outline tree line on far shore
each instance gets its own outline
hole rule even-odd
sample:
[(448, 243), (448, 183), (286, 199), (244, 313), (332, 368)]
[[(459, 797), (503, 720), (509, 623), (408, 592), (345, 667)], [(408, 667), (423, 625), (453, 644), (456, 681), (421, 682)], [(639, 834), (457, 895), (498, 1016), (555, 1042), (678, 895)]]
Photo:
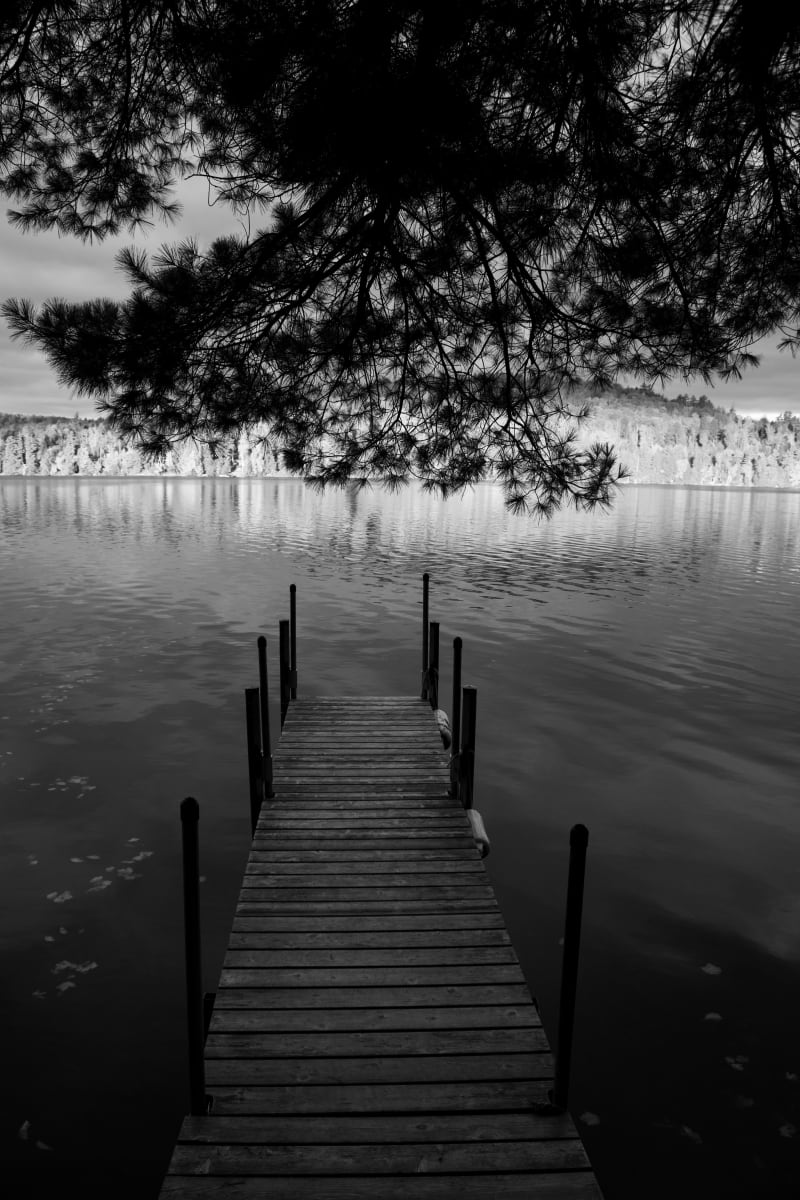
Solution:
[[(681, 395), (670, 400), (645, 389), (614, 387), (602, 397), (586, 397), (589, 414), (578, 426), (579, 445), (600, 441), (614, 445), (632, 483), (800, 487), (800, 417), (787, 412), (775, 420), (749, 418), (716, 407), (704, 396)], [(276, 457), (263, 430), (258, 427), (221, 438), (214, 447), (189, 440), (173, 447), (160, 459), (149, 458), (131, 440), (120, 437), (103, 418), (0, 415), (0, 474), (7, 476), (142, 476), (151, 475), (256, 477), (290, 475)]]

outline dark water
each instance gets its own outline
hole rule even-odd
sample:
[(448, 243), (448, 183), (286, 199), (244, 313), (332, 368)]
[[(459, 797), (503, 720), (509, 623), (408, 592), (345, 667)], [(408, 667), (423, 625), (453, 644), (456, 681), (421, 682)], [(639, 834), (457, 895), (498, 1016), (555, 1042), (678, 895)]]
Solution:
[[(444, 648), (456, 633), (465, 641), (465, 681), (478, 685), (477, 803), (492, 835), (491, 875), (548, 1030), (554, 1030), (569, 826), (580, 819), (590, 827), (590, 842), (572, 1105), (608, 1200), (800, 1196), (800, 733), (800, 494), (629, 488), (610, 515), (561, 514), (545, 527), (506, 514), (498, 491), (488, 486), (446, 504), (415, 492), (318, 495), (289, 480), (1, 481), (0, 916), (3, 1032), (2, 1146), (14, 1197), (55, 1196), (71, 1184), (86, 1196), (155, 1198), (186, 1103), (178, 804), (190, 792), (201, 801), (206, 986), (214, 988), (249, 842), (242, 690), (256, 682), (255, 635), (273, 634), (288, 608), (288, 583), (298, 583), (301, 692), (413, 693), (419, 682), (420, 575), (432, 572), (432, 618), (440, 620)], [(449, 651), (445, 649), (442, 696), (449, 697)]]

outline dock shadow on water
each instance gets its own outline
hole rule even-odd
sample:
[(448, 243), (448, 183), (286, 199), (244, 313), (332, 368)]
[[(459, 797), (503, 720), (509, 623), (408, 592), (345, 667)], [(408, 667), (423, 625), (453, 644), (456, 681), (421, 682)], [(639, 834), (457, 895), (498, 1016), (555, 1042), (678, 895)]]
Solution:
[(86, 1196), (155, 1197), (187, 1104), (178, 805), (187, 793), (200, 799), (205, 985), (215, 987), (250, 841), (242, 690), (257, 683), (252, 647), (263, 630), (274, 647), (290, 581), (299, 585), (303, 653), (317, 693), (413, 694), (419, 682), (416, 642), (421, 572), (432, 571), (442, 642), (442, 694), (448, 696), (451, 637), (465, 638), (465, 681), (481, 689), (475, 793), (492, 835), (491, 879), (551, 1037), (555, 1023), (565, 880), (564, 833), (578, 820), (592, 829), (579, 985), (572, 1107), (607, 1199), (794, 1197), (800, 1164), (800, 1066), (795, 1029), (800, 969), (796, 876), (800, 595), (798, 495), (630, 488), (608, 516), (559, 515), (545, 527), (506, 514), (498, 491), (486, 486), (447, 505), (415, 492), (314, 495), (290, 480), (16, 480), (1, 482), (0, 580), (5, 632), (0, 658), (0, 786), (2, 790), (2, 1018), (8, 1049), (2, 1116), (3, 1151), (20, 1197), (49, 1197), (74, 1184)]

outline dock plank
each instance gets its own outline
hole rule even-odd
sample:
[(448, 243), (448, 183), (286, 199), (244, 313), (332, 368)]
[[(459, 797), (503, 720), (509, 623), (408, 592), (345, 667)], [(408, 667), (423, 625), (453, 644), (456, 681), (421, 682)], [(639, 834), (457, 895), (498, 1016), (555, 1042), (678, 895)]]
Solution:
[[(603, 1200), (591, 1171), (563, 1172), (493, 1174), (489, 1183), (485, 1175), (424, 1175), (384, 1177), (364, 1176), (320, 1177), (273, 1177), (269, 1183), (269, 1200), (376, 1200), (376, 1194), (382, 1200), (474, 1200), (532, 1200)], [(265, 1200), (263, 1179), (256, 1176), (241, 1176), (234, 1181), (225, 1176), (204, 1176), (190, 1177), (170, 1174), (165, 1180), (160, 1197), (168, 1200)]]
[(355, 1144), (340, 1146), (280, 1145), (267, 1147), (262, 1145), (209, 1146), (204, 1154), (198, 1155), (194, 1147), (178, 1146), (173, 1159), (173, 1169), (191, 1174), (245, 1174), (266, 1176), (292, 1174), (336, 1174), (410, 1175), (423, 1172), (430, 1175), (456, 1172), (485, 1173), (501, 1169), (509, 1171), (544, 1171), (586, 1169), (589, 1165), (581, 1143), (574, 1139), (557, 1139), (549, 1141), (504, 1141), (500, 1147), (489, 1142), (385, 1145), (377, 1161), (374, 1144)]
[(516, 1005), (487, 1005), (452, 1007), (427, 1005), (420, 1008), (323, 1008), (316, 1009), (298, 1008), (252, 1009), (216, 1007), (211, 1019), (210, 1032), (313, 1032), (451, 1030), (466, 1029), (475, 1030), (518, 1029), (540, 1026), (540, 1018), (532, 1003)]
[[(285, 950), (266, 949), (250, 941), (239, 943), (233, 949), (233, 934), (224, 961), (224, 968), (259, 968), (336, 966), (344, 962), (350, 967), (392, 967), (398, 956), (396, 947), (364, 949), (349, 948), (345, 951), (328, 947)], [(485, 947), (468, 946), (464, 947), (442, 946), (431, 948), (403, 948), (402, 957), (404, 964), (410, 968), (461, 965), (517, 963), (514, 949), (508, 944)]]
[(309, 1145), (335, 1145), (352, 1142), (386, 1144), (453, 1142), (469, 1143), (575, 1138), (571, 1119), (563, 1114), (536, 1115), (529, 1113), (488, 1113), (363, 1115), (279, 1116), (257, 1118), (213, 1116), (201, 1118), (187, 1117), (182, 1130), (184, 1143), (194, 1144)]
[[(323, 1058), (358, 1057), (475, 1054), (476, 1041), (473, 1030), (381, 1030), (376, 1031), (277, 1033), (272, 1035), (241, 1033), (210, 1033), (206, 1045), (206, 1058)], [(534, 1053), (547, 1052), (549, 1048), (541, 1027), (507, 1028), (483, 1030), (479, 1041), (483, 1053)]]
[(360, 698), (293, 702), (273, 758), (275, 795), (260, 813), (234, 916), (205, 1047), (206, 1089), (214, 1102), (209, 1115), (185, 1118), (160, 1198), (269, 1200), (488, 1200), (603, 1200), (571, 1116), (547, 1110), (554, 1065), (549, 1045), (464, 812), (449, 794), (449, 763), (428, 706), (413, 698)]

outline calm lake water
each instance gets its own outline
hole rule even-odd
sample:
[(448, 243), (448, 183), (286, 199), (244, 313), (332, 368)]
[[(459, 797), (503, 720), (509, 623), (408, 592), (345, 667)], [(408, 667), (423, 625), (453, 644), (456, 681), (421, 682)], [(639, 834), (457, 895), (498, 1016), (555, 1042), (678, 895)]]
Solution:
[(554, 1034), (569, 827), (581, 820), (591, 829), (571, 1104), (608, 1200), (795, 1198), (800, 1194), (800, 730), (800, 494), (628, 488), (608, 515), (559, 514), (546, 526), (506, 513), (499, 490), (488, 485), (446, 503), (418, 492), (314, 493), (293, 480), (0, 480), (0, 680), (0, 918), (4, 1084), (0, 1098), (4, 1157), (17, 1178), (12, 1197), (54, 1197), (70, 1184), (85, 1197), (155, 1198), (187, 1101), (184, 1024), (178, 804), (189, 793), (201, 801), (205, 983), (215, 987), (249, 840), (243, 689), (257, 682), (255, 638), (267, 632), (274, 680), (277, 620), (288, 615), (289, 582), (297, 583), (301, 694), (414, 693), (418, 687), (422, 571), (432, 572), (431, 618), (441, 621), (444, 705), (449, 709), (451, 637), (464, 638), (464, 681), (478, 686), (477, 802), (493, 839), (489, 870), (547, 1029)]

